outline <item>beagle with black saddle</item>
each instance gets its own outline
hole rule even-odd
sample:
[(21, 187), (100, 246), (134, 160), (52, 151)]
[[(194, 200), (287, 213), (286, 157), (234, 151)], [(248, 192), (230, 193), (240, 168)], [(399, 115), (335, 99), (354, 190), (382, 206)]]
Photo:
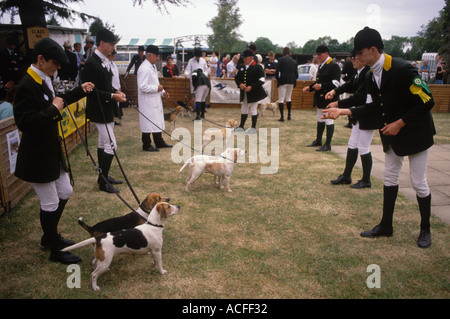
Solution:
[(147, 222), (134, 228), (107, 233), (103, 235), (87, 239), (81, 242), (63, 249), (62, 251), (70, 251), (85, 246), (94, 244), (94, 258), (93, 263), (96, 267), (91, 276), (93, 290), (97, 291), (101, 289), (97, 285), (97, 277), (108, 270), (113, 258), (115, 254), (126, 252), (145, 254), (151, 252), (157, 269), (161, 275), (168, 272), (163, 269), (161, 252), (163, 241), (162, 233), (167, 219), (180, 211), (180, 206), (171, 205), (165, 202), (161, 202), (156, 204), (149, 215)]
[(131, 212), (126, 215), (112, 218), (98, 223), (93, 226), (89, 226), (82, 221), (84, 220), (80, 217), (77, 222), (93, 237), (99, 236), (109, 232), (117, 231), (125, 229), (133, 228), (142, 224), (146, 222), (150, 213), (156, 204), (160, 202), (169, 202), (171, 198), (165, 198), (161, 197), (159, 193), (150, 193), (140, 205), (136, 211)]

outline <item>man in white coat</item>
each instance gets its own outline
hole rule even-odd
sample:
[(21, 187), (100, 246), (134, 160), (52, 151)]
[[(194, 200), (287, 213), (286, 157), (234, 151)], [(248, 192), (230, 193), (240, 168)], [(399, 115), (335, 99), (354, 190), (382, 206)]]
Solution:
[[(165, 128), (163, 107), (162, 98), (164, 97), (168, 98), (169, 94), (164, 90), (163, 86), (159, 83), (159, 79), (156, 64), (159, 59), (159, 48), (153, 45), (149, 45), (146, 50), (146, 58), (139, 68), (137, 75), (138, 97), (138, 102), (140, 113), (140, 128), (142, 135), (143, 151), (147, 151), (152, 152), (157, 151), (161, 148), (172, 147), (171, 145), (166, 144), (162, 137), (162, 132)], [(152, 133), (156, 148), (151, 145), (151, 135)]]

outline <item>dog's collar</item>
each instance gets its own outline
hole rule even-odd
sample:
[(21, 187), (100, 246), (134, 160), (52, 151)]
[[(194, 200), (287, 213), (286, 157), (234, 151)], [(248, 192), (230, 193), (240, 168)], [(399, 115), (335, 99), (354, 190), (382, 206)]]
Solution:
[(163, 225), (159, 225), (151, 223), (152, 222), (147, 221), (146, 224), (148, 224), (152, 226), (160, 228), (164, 228), (164, 226)]

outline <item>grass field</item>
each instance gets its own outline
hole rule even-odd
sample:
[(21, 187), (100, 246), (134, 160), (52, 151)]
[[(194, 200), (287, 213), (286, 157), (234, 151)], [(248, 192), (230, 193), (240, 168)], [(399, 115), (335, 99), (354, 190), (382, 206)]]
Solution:
[[(158, 192), (171, 198), (171, 203), (181, 206), (181, 212), (168, 220), (164, 231), (163, 264), (168, 273), (162, 276), (157, 273), (150, 255), (117, 255), (112, 262), (110, 271), (100, 276), (98, 282), (101, 290), (95, 293), (91, 288), (92, 250), (89, 246), (75, 251), (81, 258), (81, 288), (68, 289), (67, 280), (71, 274), (66, 266), (48, 261), (49, 252), (40, 248), (39, 200), (32, 190), (13, 211), (0, 218), (0, 298), (73, 299), (117, 298), (188, 299), (244, 298), (293, 299), (361, 299), (446, 299), (450, 298), (449, 251), (450, 227), (433, 216), (431, 220), (433, 243), (429, 249), (419, 249), (416, 244), (420, 221), (417, 204), (400, 194), (398, 198), (394, 218), (394, 237), (373, 240), (360, 238), (359, 233), (376, 225), (381, 218), (382, 182), (373, 178), (371, 189), (353, 190), (346, 186), (332, 186), (329, 182), (343, 172), (344, 160), (332, 152), (322, 153), (306, 147), (315, 137), (315, 110), (293, 110), (293, 121), (280, 122), (268, 112), (258, 123), (258, 128), (279, 129), (279, 166), (276, 174), (261, 175), (261, 167), (269, 166), (247, 156), (245, 163), (236, 164), (231, 181), (232, 194), (216, 188), (211, 175), (202, 175), (191, 192), (184, 192), (187, 170), (178, 172), (182, 164), (173, 163), (170, 148), (157, 153), (142, 152), (138, 113), (133, 109), (124, 109), (123, 125), (115, 128), (118, 145), (117, 153), (134, 190), (141, 200), (150, 192)], [(74, 191), (61, 220), (59, 230), (64, 237), (79, 241), (87, 238), (87, 233), (76, 222), (81, 215), (88, 225), (131, 211), (114, 195), (98, 191), (96, 174), (82, 145), (69, 156), (75, 180)], [(436, 114), (437, 143), (450, 143), (449, 114)], [(206, 118), (224, 124), (229, 118), (240, 119), (239, 109), (209, 109)], [(333, 145), (345, 145), (351, 131), (343, 126), (346, 122), (344, 118), (337, 120)], [(369, 289), (366, 281), (373, 271), (367, 272), (370, 265), (379, 265), (382, 288)], [(138, 205), (126, 184), (118, 186), (120, 193), (134, 208)], [(179, 117), (176, 127), (185, 127), (192, 133), (194, 125), (189, 117)], [(97, 135), (95, 131), (89, 138), (90, 150), (96, 158)], [(111, 177), (122, 179), (117, 163), (113, 163)], [(358, 180), (362, 173), (359, 168), (354, 168), (354, 179)], [(213, 123), (203, 122), (203, 129), (215, 127)], [(166, 143), (177, 144), (165, 136)], [(378, 132), (373, 143), (379, 143)]]

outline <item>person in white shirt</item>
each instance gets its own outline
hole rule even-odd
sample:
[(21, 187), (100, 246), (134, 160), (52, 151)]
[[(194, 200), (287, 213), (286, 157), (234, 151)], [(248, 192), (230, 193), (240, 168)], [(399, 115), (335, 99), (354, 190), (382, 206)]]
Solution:
[(216, 57), (216, 52), (212, 52), (212, 57), (210, 59), (210, 73), (211, 77), (217, 77), (217, 72), (218, 64), (219, 60), (217, 56)]
[[(109, 59), (111, 63), (112, 83), (113, 88), (117, 93), (117, 91), (121, 91), (121, 86), (120, 82), (119, 71), (117, 66), (114, 61), (115, 61), (116, 56), (117, 52), (114, 50), (112, 54), (113, 55), (108, 56), (108, 60)], [(122, 110), (118, 102), (115, 102), (117, 105), (115, 112), (115, 118), (116, 116), (119, 120), (119, 121), (115, 120), (115, 125), (122, 125), (120, 121), (122, 118), (123, 114)]]
[(199, 101), (197, 99), (203, 95), (196, 94), (196, 90), (194, 84), (192, 80), (192, 75), (196, 70), (201, 69), (204, 75), (208, 77), (209, 72), (209, 68), (205, 59), (202, 58), (202, 52), (200, 48), (194, 48), (194, 57), (190, 59), (187, 66), (185, 70), (185, 77), (190, 79), (190, 85), (192, 98), (195, 100), (195, 110), (197, 111), (198, 108), (201, 108)]
[(240, 55), (235, 55), (231, 61), (227, 64), (227, 77), (229, 78), (233, 78), (235, 77), (237, 72), (238, 72), (237, 65), (237, 63), (240, 57)]
[[(202, 53), (200, 48), (196, 48), (194, 51), (194, 57), (190, 59), (187, 66), (186, 67), (185, 72), (185, 76), (186, 78), (190, 78), (193, 72), (198, 69), (202, 69), (203, 73), (206, 75), (210, 74), (209, 73), (209, 69), (206, 60), (201, 57)], [(190, 91), (193, 92), (193, 90)]]
[[(149, 45), (146, 50), (146, 58), (139, 67), (137, 74), (138, 96), (138, 102), (140, 114), (139, 118), (140, 122), (140, 128), (142, 135), (143, 151), (153, 152), (159, 150), (159, 148), (169, 148), (173, 146), (166, 144), (162, 137), (162, 132), (165, 128), (162, 97), (168, 98), (169, 94), (165, 91), (159, 80), (156, 64), (159, 59), (159, 48), (153, 45)], [(151, 139), (150, 134), (152, 134), (156, 148), (151, 145)]]

